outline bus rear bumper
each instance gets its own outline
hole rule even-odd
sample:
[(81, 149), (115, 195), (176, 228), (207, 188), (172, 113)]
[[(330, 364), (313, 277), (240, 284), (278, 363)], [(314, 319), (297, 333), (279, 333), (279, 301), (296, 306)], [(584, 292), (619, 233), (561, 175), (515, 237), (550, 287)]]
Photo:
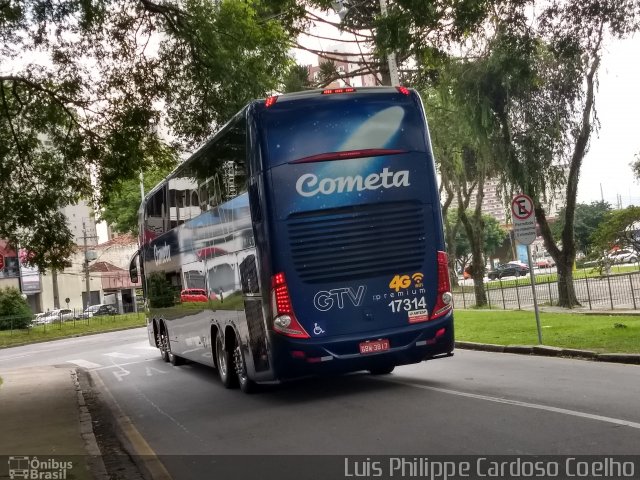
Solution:
[[(345, 337), (326, 339), (296, 339), (284, 337), (271, 332), (276, 376), (281, 380), (319, 374), (336, 374), (364, 370), (373, 370), (391, 366), (419, 363), (425, 360), (451, 356), (454, 346), (454, 334), (451, 314), (445, 318), (415, 326), (409, 330), (405, 328), (381, 332), (374, 335), (361, 334)], [(360, 345), (366, 341), (388, 340), (390, 349), (372, 353), (360, 353)]]

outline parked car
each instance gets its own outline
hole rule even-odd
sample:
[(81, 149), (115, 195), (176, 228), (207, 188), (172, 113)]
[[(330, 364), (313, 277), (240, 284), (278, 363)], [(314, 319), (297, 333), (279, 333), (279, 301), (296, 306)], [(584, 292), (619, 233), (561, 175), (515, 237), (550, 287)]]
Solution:
[(550, 268), (555, 266), (555, 263), (551, 257), (542, 257), (536, 261), (536, 266), (539, 268)]
[(34, 315), (32, 322), (33, 325), (40, 325), (46, 323), (47, 312), (42, 312), (44, 313), (39, 313)]
[(619, 249), (609, 254), (608, 257), (611, 262), (615, 264), (630, 263), (634, 263), (638, 262), (638, 255), (634, 252), (628, 249)]
[(488, 274), (488, 279), (493, 280), (509, 276), (523, 276), (528, 274), (529, 270), (528, 266), (520, 263), (509, 263), (505, 264), (498, 265), (492, 270)]
[(72, 310), (64, 308), (66, 309), (57, 309), (42, 313), (36, 314), (32, 323), (35, 324), (47, 324), (58, 321), (65, 321), (74, 319), (74, 314)]
[(203, 289), (186, 289), (181, 291), (180, 300), (182, 302), (208, 302), (207, 292)]
[(80, 318), (90, 318), (94, 316), (109, 315), (114, 315), (119, 314), (117, 310), (114, 306), (107, 304), (97, 304), (99, 305), (94, 305), (87, 308), (80, 316)]

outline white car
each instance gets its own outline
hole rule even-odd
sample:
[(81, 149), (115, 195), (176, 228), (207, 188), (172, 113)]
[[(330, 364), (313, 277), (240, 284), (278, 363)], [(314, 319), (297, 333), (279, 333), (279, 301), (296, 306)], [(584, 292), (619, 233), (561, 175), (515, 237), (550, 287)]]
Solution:
[(620, 249), (609, 254), (608, 257), (611, 262), (615, 264), (630, 263), (636, 263), (638, 260), (638, 255), (634, 252), (630, 250), (626, 249)]
[(52, 310), (48, 312), (40, 319), (40, 323), (51, 323), (55, 321), (65, 321), (74, 319), (74, 314), (72, 310), (64, 308), (66, 309), (58, 309)]

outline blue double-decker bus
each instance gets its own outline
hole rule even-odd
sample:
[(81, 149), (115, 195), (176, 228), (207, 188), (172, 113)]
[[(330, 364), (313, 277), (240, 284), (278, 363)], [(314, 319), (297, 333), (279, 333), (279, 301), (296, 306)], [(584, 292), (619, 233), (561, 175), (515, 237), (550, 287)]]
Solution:
[(451, 356), (454, 343), (452, 301), (435, 169), (424, 111), (417, 92), (403, 87), (322, 89), (278, 96), (252, 102), (145, 197), (140, 209), (140, 250), (130, 265), (133, 280), (141, 275), (148, 312), (148, 339), (172, 365), (188, 360), (216, 367), (223, 385), (249, 392), (260, 382), (272, 382), (319, 374), (367, 370), (374, 374), (388, 374), (398, 365)]

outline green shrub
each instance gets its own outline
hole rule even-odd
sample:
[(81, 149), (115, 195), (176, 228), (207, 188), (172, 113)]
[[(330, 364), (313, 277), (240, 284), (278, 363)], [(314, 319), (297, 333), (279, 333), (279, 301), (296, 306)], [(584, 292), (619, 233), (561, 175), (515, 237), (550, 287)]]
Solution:
[(27, 328), (31, 322), (33, 314), (28, 304), (16, 288), (10, 287), (4, 289), (0, 289), (0, 330)]

